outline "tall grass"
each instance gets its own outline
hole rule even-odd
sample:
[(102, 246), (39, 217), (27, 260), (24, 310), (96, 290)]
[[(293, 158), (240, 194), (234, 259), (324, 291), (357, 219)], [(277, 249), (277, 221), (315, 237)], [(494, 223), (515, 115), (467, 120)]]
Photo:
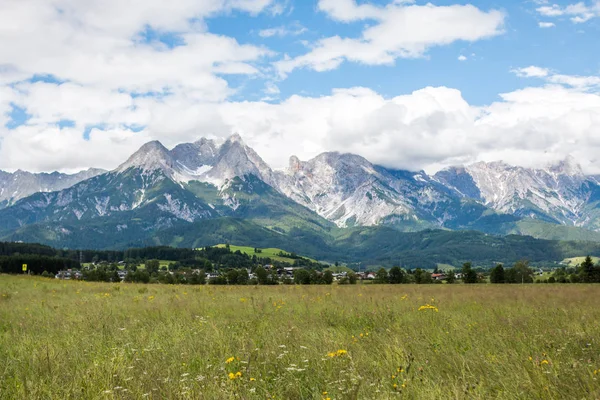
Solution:
[[(589, 399), (600, 397), (600, 309), (597, 305), (600, 286), (576, 285), (456, 285), (213, 287), (91, 283), (0, 275), (0, 399), (228, 399), (388, 399)], [(426, 303), (434, 307), (418, 311)]]

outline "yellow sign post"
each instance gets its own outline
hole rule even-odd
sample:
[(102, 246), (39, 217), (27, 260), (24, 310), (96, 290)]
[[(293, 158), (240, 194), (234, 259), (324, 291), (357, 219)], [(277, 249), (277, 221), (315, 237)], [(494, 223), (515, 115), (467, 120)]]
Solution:
[(22, 267), (22, 271), (25, 272), (27, 271), (27, 264), (23, 264)]

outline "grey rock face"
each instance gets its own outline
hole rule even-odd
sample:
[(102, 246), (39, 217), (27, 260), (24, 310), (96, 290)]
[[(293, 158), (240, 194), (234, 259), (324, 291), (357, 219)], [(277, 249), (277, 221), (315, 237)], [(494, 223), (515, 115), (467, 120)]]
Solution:
[(65, 174), (56, 172), (50, 173), (34, 173), (18, 170), (13, 173), (0, 171), (0, 206), (9, 206), (13, 204), (17, 201), (38, 192), (49, 192), (58, 191), (72, 186), (75, 184), (106, 172), (105, 170), (91, 168), (74, 174)]
[(590, 207), (594, 201), (594, 194), (597, 190), (598, 181), (591, 177), (586, 177), (573, 158), (567, 159), (543, 169), (534, 169), (511, 166), (502, 162), (480, 162), (464, 167), (454, 167), (439, 171), (434, 178), (451, 189), (459, 196), (479, 201), (498, 212), (574, 226), (593, 226)]
[[(20, 170), (11, 175), (0, 171), (0, 202), (4, 201), (5, 206), (34, 193), (61, 190), (79, 183), (75, 190), (64, 190), (52, 196), (38, 196), (32, 202), (20, 204), (19, 221), (27, 221), (27, 211), (42, 208), (62, 215), (83, 218), (87, 215), (102, 216), (141, 209), (155, 203), (160, 211), (180, 219), (191, 221), (216, 215), (212, 202), (216, 201), (230, 210), (236, 210), (241, 202), (228, 190), (236, 177), (238, 184), (251, 174), (288, 198), (340, 226), (391, 224), (406, 230), (418, 230), (428, 228), (471, 228), (487, 218), (505, 221), (508, 215), (512, 221), (524, 218), (600, 231), (600, 177), (587, 177), (573, 158), (569, 158), (543, 169), (532, 169), (512, 166), (502, 162), (479, 162), (471, 165), (447, 168), (430, 177), (424, 172), (397, 171), (374, 165), (358, 155), (327, 152), (305, 162), (292, 155), (287, 170), (274, 172), (254, 150), (245, 144), (239, 135), (233, 135), (223, 142), (203, 138), (193, 143), (183, 143), (170, 150), (157, 141), (147, 143), (103, 180), (85, 181), (105, 171), (89, 170), (74, 175), (54, 174), (31, 174)], [(209, 185), (215, 193), (207, 204), (186, 189), (186, 185), (194, 181)], [(108, 193), (102, 188), (110, 184), (115, 192)], [(164, 189), (159, 197), (153, 189), (159, 186)]]

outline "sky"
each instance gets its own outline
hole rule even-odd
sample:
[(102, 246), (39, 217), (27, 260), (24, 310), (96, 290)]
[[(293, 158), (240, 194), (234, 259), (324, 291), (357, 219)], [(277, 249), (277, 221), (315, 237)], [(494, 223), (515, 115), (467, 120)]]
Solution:
[(0, 169), (73, 172), (91, 167), (114, 169), (145, 142), (158, 139), (167, 147), (205, 137), (224, 138), (238, 132), (273, 168), (284, 168), (292, 154), (306, 160), (326, 151), (352, 152), (389, 168), (434, 172), (447, 166), (499, 160), (528, 167), (542, 167), (572, 155), (588, 174), (600, 173), (600, 0), (578, 2), (543, 0), (435, 0), (430, 2), (405, 0), (51, 0), (1, 0), (0, 5)]

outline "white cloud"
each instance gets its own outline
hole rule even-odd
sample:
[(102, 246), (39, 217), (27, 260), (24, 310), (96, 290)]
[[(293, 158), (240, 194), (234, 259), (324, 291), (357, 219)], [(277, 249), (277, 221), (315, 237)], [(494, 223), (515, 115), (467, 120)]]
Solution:
[(229, 103), (219, 107), (218, 113), (224, 125), (223, 133), (238, 132), (269, 162), (278, 167), (285, 166), (289, 155), (296, 154), (302, 159), (308, 159), (323, 151), (339, 151), (359, 154), (374, 162), (396, 168), (434, 170), (447, 165), (482, 160), (490, 161), (500, 159), (518, 165), (539, 166), (572, 154), (583, 162), (587, 172), (600, 172), (600, 161), (596, 155), (600, 150), (600, 138), (596, 130), (600, 123), (600, 96), (558, 86), (550, 86), (539, 88), (528, 88), (502, 95), (502, 100), (485, 107), (476, 107), (467, 103), (458, 90), (441, 87), (428, 87), (410, 94), (388, 99), (369, 89), (359, 88), (334, 91), (331, 95), (316, 98), (293, 96), (280, 104), (252, 103), (248, 104)]
[[(216, 75), (222, 73), (251, 74), (257, 72), (250, 64), (271, 53), (267, 50), (258, 46), (240, 44), (232, 38), (208, 33), (201, 22), (202, 18), (236, 9), (256, 13), (270, 5), (273, 0), (172, 0), (166, 8), (161, 1), (117, 0), (95, 0), (76, 2), (65, 0), (48, 1), (42, 0), (21, 1), (9, 0), (0, 3), (0, 41), (3, 50), (0, 54), (0, 64), (11, 67), (11, 80), (24, 80), (35, 74), (48, 74), (77, 84), (139, 92), (173, 90), (184, 87), (188, 90), (197, 90), (214, 99), (224, 99), (229, 93), (228, 84)], [(173, 35), (182, 45), (171, 49), (161, 42), (140, 43), (140, 33), (148, 29)], [(0, 70), (0, 76), (6, 75)]]
[[(599, 86), (597, 77), (563, 75), (535, 66), (514, 70), (519, 76), (542, 79), (548, 85), (503, 94), (501, 100), (482, 108), (468, 104), (456, 88), (430, 87), (389, 99), (368, 88), (341, 88), (321, 97), (294, 95), (277, 104), (260, 101), (231, 101), (234, 90), (222, 76), (228, 74), (262, 76), (261, 60), (273, 54), (263, 47), (239, 43), (232, 38), (207, 32), (202, 20), (208, 16), (238, 10), (253, 13), (272, 10), (275, 3), (269, 0), (172, 0), (168, 9), (159, 0), (115, 0), (77, 2), (66, 0), (0, 1), (0, 169), (14, 169), (71, 171), (92, 166), (114, 168), (147, 140), (158, 139), (168, 146), (206, 136), (227, 136), (237, 131), (274, 167), (284, 167), (291, 153), (306, 159), (329, 150), (353, 152), (388, 167), (431, 170), (454, 163), (503, 158), (512, 163), (534, 165), (571, 154), (589, 163), (583, 166), (590, 172), (600, 172), (600, 134), (600, 96), (591, 89)], [(320, 8), (336, 20), (376, 22), (364, 30), (360, 39), (325, 38), (305, 57), (307, 67), (328, 70), (347, 60), (370, 64), (393, 63), (396, 58), (423, 55), (429, 47), (458, 40), (474, 40), (499, 34), (505, 16), (497, 11), (484, 12), (472, 6), (417, 6), (397, 1), (384, 7), (350, 1), (320, 1)], [(177, 35), (181, 45), (173, 48), (159, 42), (141, 43), (138, 36), (148, 25), (161, 32)], [(4, 128), (13, 104), (25, 108), (31, 117), (27, 124), (14, 129)], [(28, 81), (35, 74), (52, 74), (66, 82), (59, 84)], [(278, 86), (267, 81), (262, 91), (271, 98), (280, 96)], [(83, 131), (91, 126), (102, 126), (90, 132), (88, 141), (83, 138)], [(73, 121), (75, 126), (59, 128), (58, 121)], [(129, 127), (144, 127), (137, 133)], [(150, 90), (159, 95), (143, 95)]]
[(549, 75), (549, 71), (548, 69), (535, 66), (529, 66), (529, 67), (513, 69), (512, 72), (516, 74), (517, 76), (527, 78), (538, 77), (545, 77)]
[(280, 37), (289, 36), (297, 36), (302, 34), (306, 32), (308, 29), (297, 22), (293, 23), (288, 26), (282, 26), (271, 28), (261, 30), (258, 32), (259, 36), (266, 38), (276, 36)]
[(467, 59), (467, 57), (463, 55), (460, 55), (458, 58), (459, 61), (466, 61)]
[(450, 44), (460, 40), (472, 42), (502, 34), (505, 15), (501, 12), (496, 10), (485, 12), (471, 5), (436, 6), (431, 4), (421, 6), (403, 4), (406, 2), (393, 2), (384, 7), (380, 7), (367, 3), (359, 5), (353, 0), (319, 0), (318, 7), (333, 19), (343, 22), (350, 22), (364, 20), (374, 20), (377, 24), (366, 27), (359, 38), (353, 38), (334, 36), (322, 39), (313, 44), (311, 52), (294, 58), (288, 57), (274, 64), (281, 75), (284, 76), (297, 68), (308, 68), (318, 71), (335, 69), (345, 61), (356, 62), (371, 65), (389, 65), (394, 63), (397, 58), (411, 58), (423, 56), (430, 47)]
[(591, 90), (595, 88), (600, 88), (600, 76), (584, 76), (557, 74), (552, 72), (548, 69), (535, 66), (528, 66), (530, 67), (513, 69), (512, 72), (516, 74), (517, 76), (525, 78), (542, 78), (550, 83), (568, 86), (581, 90)]
[(575, 88), (584, 89), (590, 89), (594, 87), (600, 87), (600, 77), (596, 76), (581, 76), (565, 75), (557, 74), (549, 77), (549, 82), (567, 85)]
[(555, 27), (555, 24), (551, 22), (539, 22), (539, 24), (538, 24), (540, 28), (550, 28)]
[[(158, 139), (168, 146), (206, 136), (224, 137), (238, 131), (273, 167), (284, 167), (292, 153), (306, 160), (324, 151), (352, 152), (389, 167), (432, 171), (451, 164), (500, 159), (519, 165), (538, 166), (571, 154), (583, 162), (587, 172), (600, 173), (600, 136), (596, 133), (600, 122), (600, 95), (553, 83), (547, 87), (527, 88), (502, 95), (501, 100), (484, 107), (469, 105), (458, 90), (442, 87), (430, 87), (389, 99), (368, 88), (340, 89), (321, 97), (292, 96), (277, 105), (264, 102), (208, 102), (196, 99), (186, 93), (178, 93), (162, 98), (143, 97), (132, 99), (120, 98), (118, 93), (79, 94), (80, 88), (61, 85), (58, 92), (38, 83), (27, 89), (37, 105), (31, 124), (2, 132), (3, 140), (0, 150), (0, 168), (21, 168), (35, 170), (72, 170), (90, 166), (115, 167), (147, 140)], [(110, 121), (105, 131), (92, 131), (89, 142), (82, 139), (80, 124), (96, 121)], [(56, 118), (72, 118), (77, 121), (77, 127), (61, 129), (45, 123)], [(137, 134), (125, 128), (126, 123), (144, 125), (145, 129)], [(97, 95), (97, 100), (85, 102), (78, 106), (69, 102)], [(44, 110), (43, 103), (58, 98), (61, 103)]]
[[(548, 5), (543, 5), (535, 10), (543, 16), (551, 17), (570, 16), (570, 21), (577, 24), (586, 22), (593, 18), (600, 16), (600, 1), (597, 0), (590, 5), (587, 5), (583, 2), (581, 2), (570, 4), (564, 7), (556, 4)], [(540, 27), (551, 27), (550, 25), (546, 26), (541, 25), (549, 23), (540, 23)]]
[(269, 95), (276, 95), (280, 94), (280, 90), (278, 87), (278, 86), (271, 82), (267, 82), (265, 85), (265, 93)]
[(544, 6), (537, 8), (537, 11), (542, 15), (550, 17), (560, 16), (564, 14), (564, 10), (559, 6), (555, 4), (551, 6)]

